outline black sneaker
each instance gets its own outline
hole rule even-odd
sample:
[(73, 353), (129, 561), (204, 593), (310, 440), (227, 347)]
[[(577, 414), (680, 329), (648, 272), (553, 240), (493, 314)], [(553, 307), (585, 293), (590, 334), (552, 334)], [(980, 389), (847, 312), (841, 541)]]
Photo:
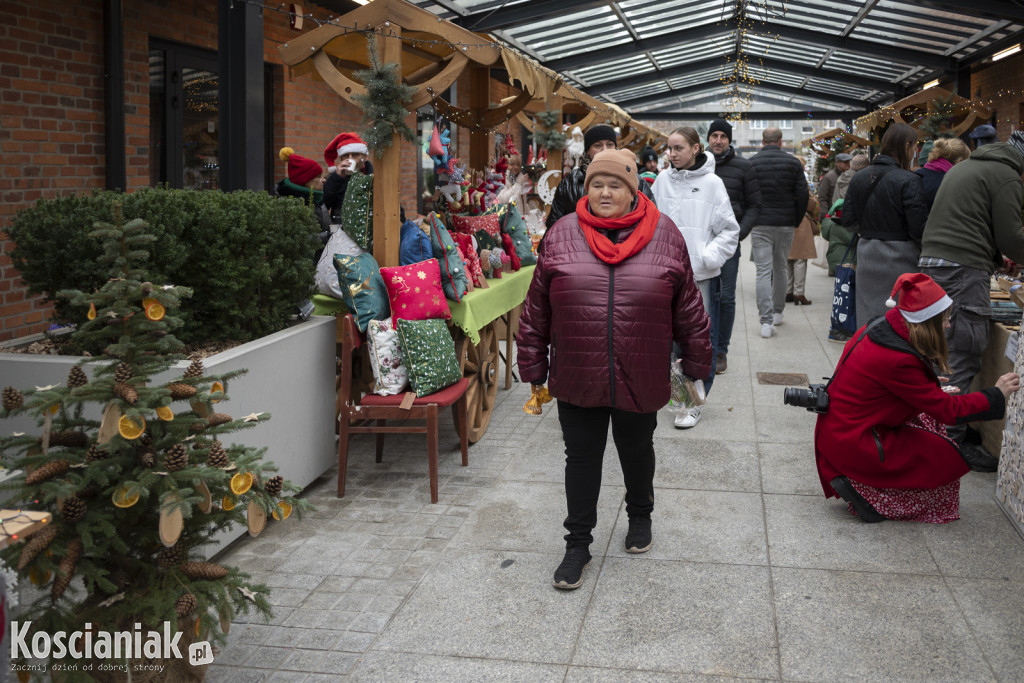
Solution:
[(830, 483), (835, 492), (846, 502), (852, 504), (860, 519), (866, 523), (874, 523), (885, 521), (886, 518), (875, 510), (871, 504), (858, 493), (850, 483), (847, 477), (842, 476), (833, 479)]
[(630, 519), (627, 533), (625, 539), (625, 548), (627, 552), (636, 554), (648, 552), (653, 545), (651, 529), (652, 521), (648, 518), (638, 518), (634, 519)]
[(589, 565), (592, 558), (587, 547), (581, 546), (568, 547), (562, 561), (554, 573), (552, 585), (558, 589), (571, 590), (578, 588), (583, 583), (583, 572)]
[(983, 446), (967, 443), (959, 444), (961, 455), (972, 471), (981, 472), (996, 472), (998, 469), (998, 458), (990, 454)]

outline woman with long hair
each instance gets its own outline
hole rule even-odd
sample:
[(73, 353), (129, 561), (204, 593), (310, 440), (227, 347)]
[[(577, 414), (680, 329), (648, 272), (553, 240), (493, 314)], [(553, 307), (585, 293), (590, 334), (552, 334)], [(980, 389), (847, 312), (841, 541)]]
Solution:
[[(686, 243), (694, 278), (711, 321), (711, 342), (716, 355), (720, 314), (720, 276), (722, 267), (736, 250), (739, 238), (739, 229), (724, 182), (715, 173), (715, 157), (704, 152), (696, 129), (684, 126), (674, 130), (667, 139), (670, 167), (658, 176), (653, 185), (654, 196), (660, 210), (676, 224)], [(682, 410), (676, 417), (674, 425), (679, 429), (693, 428), (701, 418), (702, 406)], [(716, 370), (713, 366), (711, 375), (704, 383), (706, 393), (710, 391)]]
[(857, 173), (850, 182), (843, 207), (842, 224), (860, 236), (857, 251), (857, 286), (855, 292), (856, 321), (863, 324), (885, 313), (884, 300), (900, 274), (917, 272), (921, 240), (928, 213), (928, 208), (920, 177), (911, 171), (917, 148), (917, 131), (907, 124), (898, 123), (890, 126), (883, 136), (880, 151), (867, 168)]
[(948, 350), (945, 334), (952, 300), (929, 276), (919, 273), (900, 275), (886, 304), (891, 307), (885, 316), (861, 328), (846, 345), (828, 388), (829, 402), (827, 412), (819, 415), (815, 431), (815, 451), (819, 476), (826, 497), (841, 497), (849, 503), (850, 512), (865, 522), (877, 522), (885, 519), (942, 523), (959, 519), (959, 480), (970, 470), (957, 444), (947, 436), (945, 425), (1002, 418), (1008, 396), (1020, 388), (1020, 376), (1009, 372), (998, 379), (995, 386), (960, 396), (954, 388), (944, 390), (934, 369), (949, 373)]

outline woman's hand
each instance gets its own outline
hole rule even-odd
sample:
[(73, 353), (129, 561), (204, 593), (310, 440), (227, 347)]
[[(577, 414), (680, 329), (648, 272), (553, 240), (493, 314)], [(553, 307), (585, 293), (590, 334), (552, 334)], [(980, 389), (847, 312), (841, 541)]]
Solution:
[(1020, 376), (1016, 373), (1010, 372), (1012, 373), (1007, 373), (998, 378), (995, 385), (1003, 394), (1005, 398), (1009, 398), (1010, 394), (1014, 393), (1020, 389)]

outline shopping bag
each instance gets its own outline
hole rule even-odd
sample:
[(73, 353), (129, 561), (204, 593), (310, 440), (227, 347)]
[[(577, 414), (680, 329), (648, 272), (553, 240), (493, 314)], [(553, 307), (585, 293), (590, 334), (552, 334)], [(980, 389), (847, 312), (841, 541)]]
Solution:
[(828, 270), (828, 265), (826, 256), (829, 245), (829, 241), (820, 235), (814, 235), (814, 241), (817, 257), (810, 262), (814, 265)]
[(831, 330), (844, 331), (852, 335), (857, 329), (855, 309), (855, 299), (856, 273), (850, 257), (851, 249), (854, 249), (858, 240), (856, 236), (845, 252), (841, 263), (835, 267), (835, 280), (833, 300), (831, 315)]

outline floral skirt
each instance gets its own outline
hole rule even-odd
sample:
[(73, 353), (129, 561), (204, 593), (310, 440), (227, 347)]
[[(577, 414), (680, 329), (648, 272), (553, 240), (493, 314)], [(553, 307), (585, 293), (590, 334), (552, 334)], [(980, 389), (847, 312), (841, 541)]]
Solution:
[[(876, 488), (851, 479), (850, 483), (874, 508), (880, 514), (890, 520), (923, 522), (941, 524), (959, 519), (959, 499), (960, 481), (957, 480), (933, 489), (917, 489)], [(946, 437), (946, 428), (928, 415), (922, 414), (907, 421), (907, 425), (923, 429)], [(857, 515), (851, 503), (849, 509), (851, 514)]]

